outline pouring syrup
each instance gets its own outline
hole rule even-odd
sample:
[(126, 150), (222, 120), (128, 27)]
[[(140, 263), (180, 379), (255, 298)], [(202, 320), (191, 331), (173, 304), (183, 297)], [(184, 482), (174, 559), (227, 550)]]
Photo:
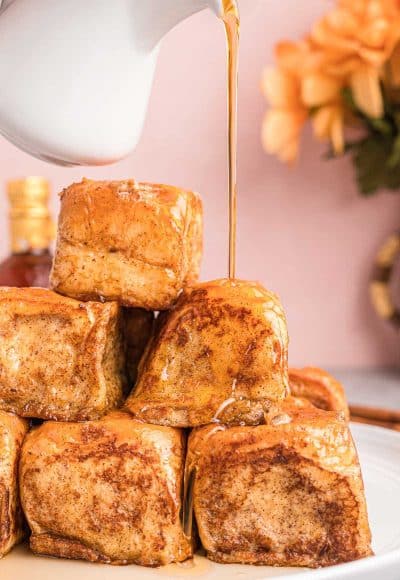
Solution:
[(238, 72), (238, 58), (239, 42), (240, 20), (236, 0), (223, 0), (223, 14), (222, 18), (225, 26), (227, 45), (227, 83), (228, 93), (227, 97), (228, 107), (228, 175), (229, 197), (229, 256), (228, 271), (230, 280), (236, 278), (236, 242), (237, 220), (237, 116)]

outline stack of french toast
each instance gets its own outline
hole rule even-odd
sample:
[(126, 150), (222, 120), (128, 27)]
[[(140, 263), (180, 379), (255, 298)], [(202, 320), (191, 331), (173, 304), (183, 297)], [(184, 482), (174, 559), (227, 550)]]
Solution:
[(0, 556), (28, 534), (31, 549), (37, 554), (116, 564), (155, 566), (188, 560), (200, 545), (215, 562), (320, 567), (371, 556), (371, 541), (361, 470), (348, 424), (349, 413), (342, 386), (324, 371), (314, 368), (288, 370), (288, 336), (284, 311), (278, 297), (258, 283), (232, 279), (198, 283), (202, 246), (202, 204), (197, 194), (176, 188), (134, 182), (96, 182), (85, 180), (62, 191), (57, 243), (51, 278), (51, 289), (0, 287)]

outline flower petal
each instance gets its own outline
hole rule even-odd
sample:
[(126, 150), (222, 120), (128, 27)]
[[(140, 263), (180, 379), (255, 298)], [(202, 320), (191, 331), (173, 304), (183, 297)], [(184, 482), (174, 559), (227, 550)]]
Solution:
[(300, 66), (302, 57), (302, 53), (304, 53), (304, 48), (301, 43), (297, 43), (289, 41), (282, 41), (277, 44), (275, 48), (275, 55), (279, 66), (293, 72), (297, 72)]
[(262, 86), (263, 92), (270, 104), (274, 107), (295, 107), (298, 105), (300, 98), (300, 89), (299, 80), (289, 73), (281, 69), (268, 68), (264, 70), (262, 81)]
[(325, 104), (331, 102), (339, 97), (342, 85), (342, 83), (336, 78), (329, 77), (326, 75), (319, 73), (314, 73), (316, 74), (309, 75), (303, 78), (301, 88), (302, 100), (305, 105), (309, 107), (313, 107)]
[(337, 107), (333, 114), (331, 125), (330, 138), (334, 152), (338, 155), (342, 154), (344, 150), (344, 119), (342, 111)]
[(296, 161), (298, 157), (299, 149), (299, 139), (292, 141), (286, 145), (280, 150), (279, 155), (279, 159), (283, 162), (288, 163), (292, 163)]
[(344, 149), (344, 112), (342, 106), (338, 105), (327, 105), (329, 106), (322, 107), (315, 113), (312, 119), (313, 130), (316, 137), (321, 140), (330, 140), (333, 148), (336, 154), (342, 153)]
[(312, 123), (314, 134), (317, 138), (321, 140), (325, 140), (329, 138), (330, 132), (330, 127), (332, 119), (332, 114), (331, 107), (326, 106), (321, 108), (312, 116)]
[(352, 73), (350, 80), (350, 84), (352, 89), (354, 101), (360, 110), (371, 118), (380, 118), (383, 114), (383, 100), (380, 82), (380, 71), (373, 67), (366, 65), (361, 66)]
[(269, 153), (276, 154), (282, 161), (292, 161), (296, 158), (298, 150), (298, 144), (301, 130), (306, 120), (306, 115), (305, 113), (273, 109), (268, 111), (264, 119), (262, 130), (262, 140), (265, 150)]

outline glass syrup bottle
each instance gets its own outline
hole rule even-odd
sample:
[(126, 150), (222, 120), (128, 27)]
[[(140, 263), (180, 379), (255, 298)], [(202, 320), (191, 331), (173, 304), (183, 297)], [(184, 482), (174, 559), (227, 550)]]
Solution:
[(50, 192), (49, 184), (43, 177), (30, 177), (20, 180), (10, 181), (7, 186), (7, 190), (10, 206), (9, 221), (10, 254), (0, 265), (0, 286), (29, 287), (33, 286), (47, 288), (49, 284), (49, 278), (52, 262), (51, 245), (55, 235), (55, 227), (48, 207)]

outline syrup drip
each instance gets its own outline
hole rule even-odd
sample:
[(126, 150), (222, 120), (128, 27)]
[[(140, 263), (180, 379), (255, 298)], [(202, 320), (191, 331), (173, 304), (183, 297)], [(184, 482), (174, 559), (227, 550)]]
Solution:
[(228, 161), (229, 187), (229, 278), (233, 280), (236, 276), (236, 241), (237, 219), (237, 103), (238, 81), (238, 58), (239, 40), (240, 20), (236, 0), (223, 0), (223, 20), (225, 27), (227, 42), (228, 88)]
[(196, 474), (196, 469), (194, 466), (186, 475), (185, 479), (186, 479), (184, 488), (183, 509), (183, 518), (182, 525), (184, 533), (187, 538), (191, 538), (193, 530), (193, 492)]

